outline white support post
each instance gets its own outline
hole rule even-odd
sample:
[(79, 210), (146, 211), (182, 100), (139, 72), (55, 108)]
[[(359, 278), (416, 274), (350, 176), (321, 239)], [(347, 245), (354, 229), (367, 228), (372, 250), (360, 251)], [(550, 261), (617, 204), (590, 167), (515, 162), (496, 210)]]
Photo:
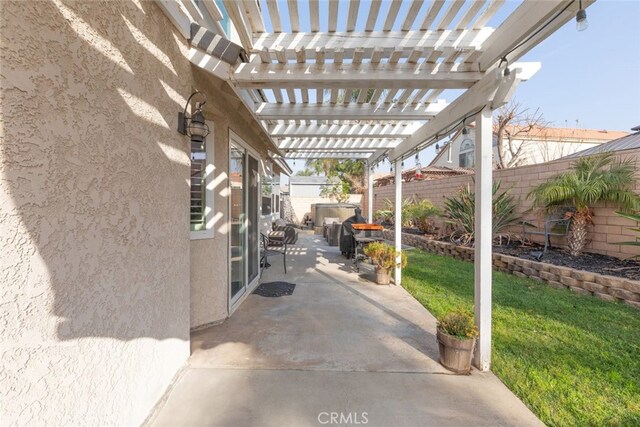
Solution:
[(489, 371), (491, 362), (491, 349), (492, 285), (492, 128), (492, 109), (487, 106), (476, 116), (475, 157), (475, 226), (474, 285), (475, 321), (480, 333), (475, 349), (474, 362), (475, 366), (482, 371)]
[(368, 163), (367, 163), (368, 181), (367, 214), (368, 223), (373, 223), (373, 167)]
[[(396, 160), (394, 165), (395, 171), (395, 213), (394, 218), (395, 240), (395, 249), (399, 255), (401, 251), (402, 229), (402, 171), (401, 169), (402, 159)], [(395, 281), (395, 285), (401, 285), (401, 271), (400, 264), (401, 260), (400, 256), (396, 256)]]

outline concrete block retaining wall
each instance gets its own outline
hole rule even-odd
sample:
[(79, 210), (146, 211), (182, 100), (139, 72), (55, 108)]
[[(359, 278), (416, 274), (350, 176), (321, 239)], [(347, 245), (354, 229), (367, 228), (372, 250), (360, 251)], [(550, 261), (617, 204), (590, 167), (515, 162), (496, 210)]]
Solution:
[[(595, 296), (603, 300), (612, 301), (620, 300), (631, 306), (640, 309), (640, 281), (637, 281), (594, 273), (515, 257), (498, 253), (493, 253), (493, 266), (495, 270), (547, 283), (551, 286), (561, 289), (569, 289), (580, 294)], [(450, 256), (457, 259), (473, 262), (474, 258), (474, 249), (445, 242), (433, 240), (422, 236), (403, 233), (402, 239), (403, 244), (419, 248), (436, 254)], [(384, 230), (385, 238), (393, 241), (394, 232), (390, 230)]]

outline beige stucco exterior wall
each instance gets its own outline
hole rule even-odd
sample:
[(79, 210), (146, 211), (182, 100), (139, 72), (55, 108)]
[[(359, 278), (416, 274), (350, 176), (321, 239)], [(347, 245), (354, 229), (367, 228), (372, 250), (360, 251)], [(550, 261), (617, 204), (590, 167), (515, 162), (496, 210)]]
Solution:
[(265, 140), (266, 136), (261, 131), (249, 112), (226, 83), (210, 74), (194, 67), (193, 72), (195, 80), (194, 87), (208, 95), (204, 110), (207, 120), (214, 123), (214, 133), (207, 137), (207, 144), (214, 143), (215, 188), (214, 213), (215, 222), (213, 239), (191, 240), (191, 329), (222, 321), (230, 315), (228, 303), (229, 293), (228, 260), (228, 233), (227, 224), (229, 216), (229, 191), (228, 187), (229, 159), (229, 145), (230, 131), (234, 132), (262, 158), (267, 158), (269, 148)]
[(187, 140), (176, 132), (177, 116), (193, 86), (191, 66), (183, 57), (186, 45), (154, 2), (96, 1), (77, 3), (65, 0), (1, 2), (1, 58), (0, 239), (0, 323), (2, 331), (2, 364), (0, 371), (2, 425), (140, 425), (189, 355), (189, 272), (188, 189), (189, 165)]

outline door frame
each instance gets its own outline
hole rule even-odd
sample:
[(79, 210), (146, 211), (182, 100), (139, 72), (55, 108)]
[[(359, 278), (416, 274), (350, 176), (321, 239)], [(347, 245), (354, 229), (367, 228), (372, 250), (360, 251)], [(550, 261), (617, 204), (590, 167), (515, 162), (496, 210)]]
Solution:
[[(228, 308), (229, 316), (233, 313), (247, 296), (256, 288), (260, 280), (261, 272), (258, 265), (258, 275), (248, 284), (248, 258), (243, 271), (245, 285), (242, 291), (232, 297), (231, 292), (231, 231), (228, 234), (228, 278), (227, 282)], [(261, 157), (257, 151), (248, 144), (236, 133), (231, 129), (229, 129), (229, 134), (227, 162), (230, 166), (231, 146), (233, 144), (242, 148), (245, 150), (244, 159), (244, 167), (248, 167), (248, 156), (254, 157), (258, 163), (258, 188), (256, 200), (256, 217), (255, 221), (258, 242), (259, 241), (260, 197), (261, 179), (259, 171)], [(243, 170), (243, 197), (244, 209), (248, 214), (249, 191), (244, 191), (247, 177)], [(229, 177), (228, 184), (229, 196), (227, 206), (227, 217), (230, 222), (231, 214), (231, 182)], [(248, 233), (245, 233), (244, 240), (245, 248), (248, 248)], [(258, 246), (258, 257), (256, 261), (259, 265), (261, 254), (261, 250)], [(231, 229), (229, 221), (229, 230)]]

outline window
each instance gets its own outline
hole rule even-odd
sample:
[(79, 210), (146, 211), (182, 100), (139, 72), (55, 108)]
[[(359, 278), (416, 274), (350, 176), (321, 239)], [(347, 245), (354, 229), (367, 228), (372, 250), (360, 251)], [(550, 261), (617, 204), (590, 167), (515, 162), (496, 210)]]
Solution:
[(272, 214), (272, 188), (271, 177), (266, 175), (262, 175), (261, 180), (262, 178), (262, 196), (261, 200), (262, 208), (261, 214), (264, 216)]
[(209, 137), (210, 141), (204, 140), (203, 141), (191, 140), (191, 148), (190, 157), (191, 161), (190, 172), (190, 230), (192, 239), (213, 238), (213, 201), (214, 197), (213, 184), (213, 127), (210, 123), (209, 126), (212, 131)]
[(468, 168), (474, 167), (474, 143), (469, 139), (463, 140), (460, 148), (459, 159), (459, 167), (463, 167)]

